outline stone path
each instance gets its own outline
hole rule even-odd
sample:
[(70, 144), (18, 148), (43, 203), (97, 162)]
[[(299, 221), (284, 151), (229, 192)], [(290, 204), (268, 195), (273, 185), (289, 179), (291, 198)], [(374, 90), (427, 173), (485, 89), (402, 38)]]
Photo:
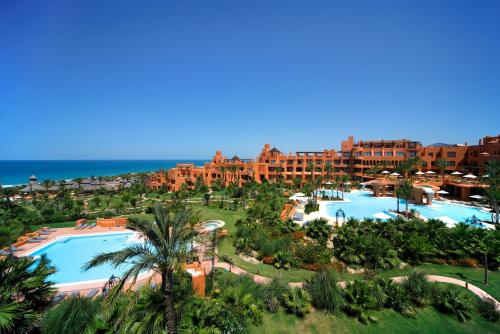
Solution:
[[(465, 288), (465, 287), (477, 296), (481, 298), (490, 298), (495, 301), (497, 310), (500, 310), (500, 302), (487, 293), (483, 290), (476, 286), (461, 280), (445, 276), (433, 275), (426, 275), (427, 279), (431, 282), (436, 282), (452, 284), (460, 286)], [(256, 283), (261, 284), (265, 284), (269, 283), (273, 279), (266, 277), (249, 273), (245, 270), (236, 266), (231, 266), (224, 262), (217, 262), (215, 265), (216, 268), (221, 268), (230, 271), (238, 276), (243, 275), (249, 275)], [(303, 287), (304, 282), (294, 282), (289, 284), (290, 287)], [(390, 278), (396, 282), (401, 282), (408, 276), (400, 276), (396, 277)], [(344, 289), (347, 283), (347, 282), (343, 281), (338, 283)]]

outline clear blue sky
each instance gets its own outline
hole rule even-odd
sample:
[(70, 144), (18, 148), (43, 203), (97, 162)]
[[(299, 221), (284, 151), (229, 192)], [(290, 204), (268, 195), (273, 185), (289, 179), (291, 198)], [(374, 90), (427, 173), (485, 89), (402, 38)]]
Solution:
[(341, 140), (352, 134), (358, 139), (405, 138), (420, 140), (427, 144), (435, 142), (476, 142), (482, 135), (498, 135), (500, 131), (500, 1), (264, 1), (114, 1), (0, 0), (0, 159), (210, 158), (217, 148), (229, 156), (254, 157), (266, 141), (285, 151), (339, 148)]

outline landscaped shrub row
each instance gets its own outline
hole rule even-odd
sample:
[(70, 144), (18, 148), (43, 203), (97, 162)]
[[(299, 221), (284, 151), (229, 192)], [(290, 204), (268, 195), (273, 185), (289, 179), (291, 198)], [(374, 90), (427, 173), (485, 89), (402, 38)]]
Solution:
[[(455, 286), (445, 286), (427, 281), (423, 272), (414, 272), (410, 275), (403, 282), (397, 283), (389, 279), (376, 278), (368, 281), (362, 281), (356, 280), (347, 284), (344, 289), (338, 286), (335, 274), (332, 270), (321, 270), (310, 279), (305, 287), (310, 293), (314, 307), (332, 313), (342, 311), (351, 316), (355, 317), (363, 323), (376, 322), (377, 320), (375, 311), (385, 308), (390, 308), (408, 317), (415, 317), (418, 313), (418, 308), (432, 306), (441, 312), (453, 315), (460, 321), (465, 321), (469, 319), (474, 308), (473, 300), (460, 288)], [(488, 320), (494, 322), (499, 320), (500, 314), (495, 308), (494, 300), (485, 299), (477, 301), (477, 311)]]

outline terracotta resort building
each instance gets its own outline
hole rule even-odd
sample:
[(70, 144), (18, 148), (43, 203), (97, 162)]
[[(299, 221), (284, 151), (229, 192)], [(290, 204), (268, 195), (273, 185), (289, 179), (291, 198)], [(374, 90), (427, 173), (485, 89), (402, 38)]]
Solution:
[[(421, 142), (408, 139), (357, 141), (351, 136), (341, 142), (340, 150), (326, 149), (319, 151), (301, 151), (293, 153), (285, 153), (266, 143), (257, 158), (244, 159), (237, 156), (228, 159), (218, 150), (213, 158), (202, 166), (191, 164), (180, 164), (167, 171), (158, 171), (151, 174), (149, 180), (149, 186), (154, 189), (163, 187), (176, 192), (183, 185), (190, 189), (194, 188), (197, 181), (211, 187), (215, 182), (225, 186), (232, 184), (242, 185), (251, 180), (259, 183), (265, 180), (281, 179), (288, 183), (297, 182), (304, 182), (321, 176), (326, 179), (347, 175), (352, 181), (365, 181), (373, 179), (373, 171), (378, 168), (393, 172), (401, 164), (412, 158), (419, 158), (419, 163), (415, 168), (424, 173), (431, 171), (439, 175), (443, 172), (447, 175), (456, 172), (471, 173), (477, 176), (484, 175), (484, 164), (491, 159), (500, 160), (500, 136), (488, 136), (481, 139), (477, 145), (457, 144), (438, 144), (423, 146)], [(446, 167), (441, 167), (438, 160), (446, 160)], [(456, 182), (455, 186), (459, 188), (463, 187), (461, 182)]]

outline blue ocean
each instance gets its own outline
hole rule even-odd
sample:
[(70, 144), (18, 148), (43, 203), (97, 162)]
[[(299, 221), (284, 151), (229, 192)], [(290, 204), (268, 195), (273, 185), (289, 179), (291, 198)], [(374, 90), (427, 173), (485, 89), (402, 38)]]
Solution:
[(173, 167), (178, 163), (193, 163), (199, 166), (209, 160), (22, 160), (16, 161), (12, 160), (0, 160), (0, 185), (13, 185), (26, 184), (30, 175), (35, 175), (39, 181), (46, 180), (51, 180), (55, 181), (78, 178), (78, 177), (105, 176), (110, 176), (128, 173), (148, 172), (163, 169), (168, 169)]

